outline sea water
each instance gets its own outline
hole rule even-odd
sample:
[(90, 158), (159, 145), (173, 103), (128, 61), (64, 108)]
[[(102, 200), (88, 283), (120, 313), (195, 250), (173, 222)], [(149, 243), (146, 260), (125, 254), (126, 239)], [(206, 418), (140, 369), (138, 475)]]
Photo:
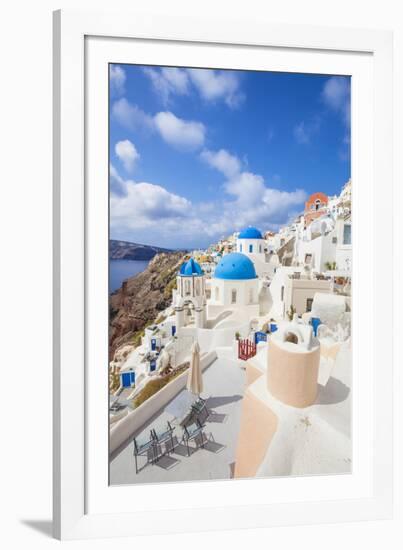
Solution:
[(145, 270), (149, 262), (150, 261), (136, 260), (110, 260), (109, 265), (109, 288), (111, 293), (120, 288), (124, 280), (137, 274)]

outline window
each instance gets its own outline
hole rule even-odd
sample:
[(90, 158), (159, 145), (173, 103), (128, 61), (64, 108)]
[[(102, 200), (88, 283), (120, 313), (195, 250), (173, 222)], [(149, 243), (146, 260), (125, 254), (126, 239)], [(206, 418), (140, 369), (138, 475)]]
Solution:
[(200, 280), (197, 280), (196, 283), (196, 295), (199, 296), (200, 296)]
[(191, 291), (190, 282), (191, 281), (187, 280), (185, 282), (185, 295), (190, 295)]
[(281, 289), (281, 301), (284, 301), (284, 286), (282, 286)]
[(308, 298), (306, 301), (306, 312), (310, 312), (312, 310), (313, 298)]
[(259, 245), (259, 252), (262, 253), (262, 245)]
[(298, 338), (296, 334), (292, 332), (288, 332), (285, 336), (285, 341), (288, 342), (295, 344), (298, 344)]
[(332, 243), (335, 244), (337, 244), (337, 237), (333, 237), (332, 239)]
[(346, 245), (351, 245), (351, 224), (345, 224), (343, 230), (343, 244)]
[(306, 254), (305, 257), (305, 264), (311, 264), (312, 262), (312, 254)]
[(231, 303), (234, 304), (236, 303), (237, 297), (237, 293), (236, 289), (232, 289), (231, 294)]
[(219, 299), (219, 288), (217, 287), (215, 287), (215, 300), (218, 301)]
[(242, 252), (242, 244), (240, 244), (240, 252)]
[(252, 253), (253, 251), (253, 245), (251, 244), (249, 244), (249, 253)]

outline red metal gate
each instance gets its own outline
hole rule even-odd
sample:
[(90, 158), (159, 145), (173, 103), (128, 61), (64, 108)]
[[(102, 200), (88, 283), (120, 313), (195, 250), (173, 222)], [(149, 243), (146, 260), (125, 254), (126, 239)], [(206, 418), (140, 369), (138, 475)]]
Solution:
[(239, 339), (238, 342), (238, 355), (239, 359), (246, 360), (256, 355), (256, 344), (248, 339), (244, 339), (244, 340)]

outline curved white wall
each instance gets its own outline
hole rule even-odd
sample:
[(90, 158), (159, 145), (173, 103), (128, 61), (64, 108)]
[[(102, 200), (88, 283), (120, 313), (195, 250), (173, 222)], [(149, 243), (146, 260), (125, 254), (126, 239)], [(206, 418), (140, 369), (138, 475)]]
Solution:
[(220, 329), (218, 328), (213, 330), (205, 329), (198, 329), (198, 333), (197, 337), (200, 346), (203, 351), (208, 351), (216, 349), (218, 347), (232, 347), (235, 337), (236, 332), (240, 332), (241, 337), (245, 338), (249, 335), (250, 329), (250, 322), (236, 322), (235, 319), (230, 327)]

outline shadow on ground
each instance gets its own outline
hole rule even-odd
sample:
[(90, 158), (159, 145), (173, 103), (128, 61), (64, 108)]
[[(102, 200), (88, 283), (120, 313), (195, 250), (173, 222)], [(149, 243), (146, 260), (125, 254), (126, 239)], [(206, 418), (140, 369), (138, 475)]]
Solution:
[(225, 396), (209, 397), (206, 402), (208, 408), (213, 408), (219, 407), (225, 405), (229, 403), (236, 402), (242, 399), (242, 395), (234, 395), (230, 396)]
[(227, 420), (228, 416), (229, 415), (212, 412), (208, 415), (207, 422), (216, 423), (223, 423)]
[(350, 392), (350, 388), (342, 382), (334, 377), (330, 377), (326, 385), (326, 386), (318, 384), (318, 394), (316, 404), (334, 404), (339, 403), (345, 400), (348, 396)]

